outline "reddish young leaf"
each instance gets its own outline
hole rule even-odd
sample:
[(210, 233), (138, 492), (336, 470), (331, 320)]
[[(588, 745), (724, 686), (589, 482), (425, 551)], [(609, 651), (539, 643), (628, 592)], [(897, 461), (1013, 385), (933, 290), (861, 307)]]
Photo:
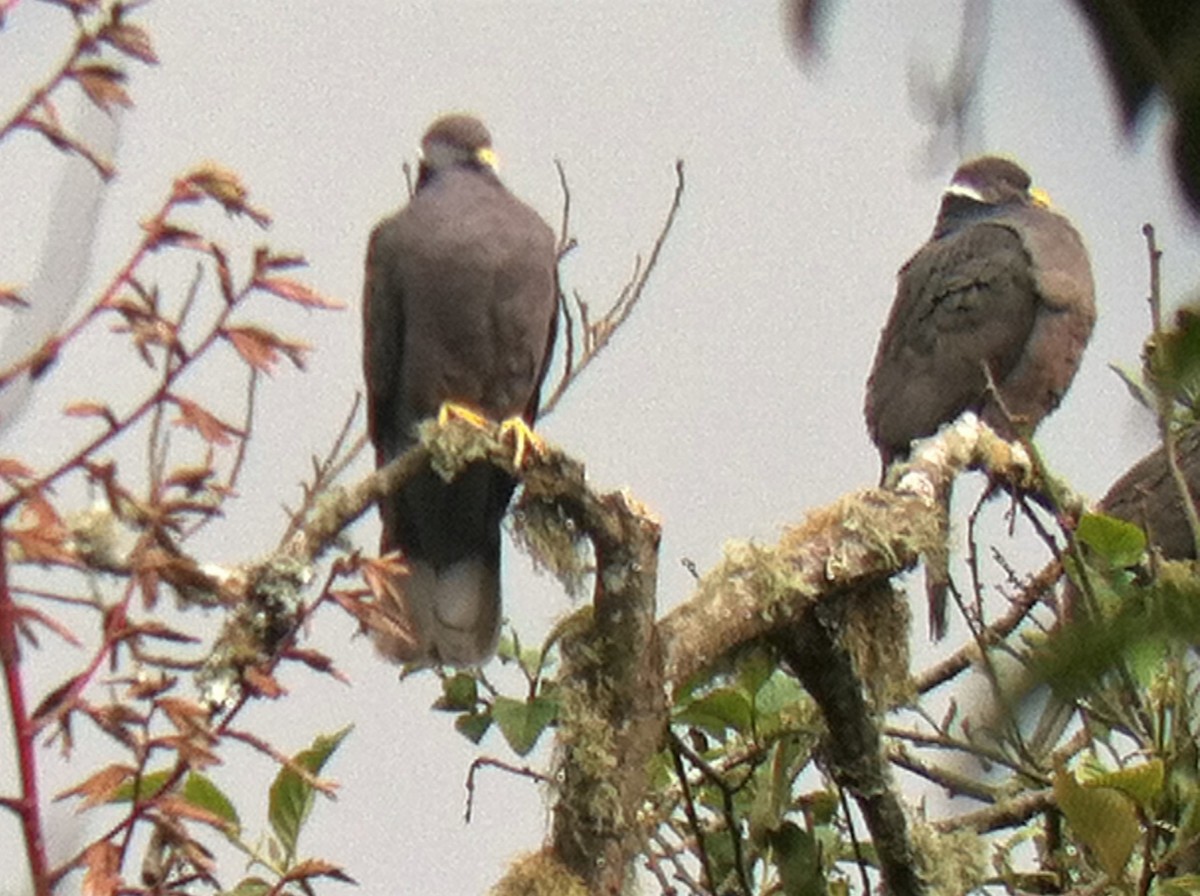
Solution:
[(196, 232), (187, 228), (165, 221), (152, 220), (147, 222), (143, 222), (142, 226), (148, 235), (150, 248), (156, 249), (166, 245), (181, 245), (200, 250), (207, 248), (207, 242)]
[(29, 368), (31, 378), (36, 379), (42, 375), (57, 359), (61, 341), (55, 336), (45, 341), (31, 361)]
[(81, 677), (77, 675), (70, 678), (58, 685), (41, 700), (32, 714), (32, 719), (39, 725), (43, 725), (53, 717), (75, 708), (78, 701), (78, 693)]
[(191, 644), (200, 643), (201, 639), (170, 627), (161, 622), (153, 620), (147, 620), (131, 625), (124, 633), (124, 637), (145, 637), (158, 639), (176, 643), (184, 643)]
[(65, 415), (73, 417), (99, 417), (106, 421), (110, 428), (116, 428), (119, 424), (111, 409), (106, 405), (98, 402), (90, 401), (79, 401), (68, 404), (64, 409)]
[(287, 693), (286, 689), (269, 673), (253, 667), (248, 667), (243, 672), (243, 679), (248, 687), (260, 695), (269, 699), (275, 699)]
[(63, 622), (36, 609), (25, 605), (21, 605), (17, 607), (17, 615), (23, 620), (27, 620), (39, 623), (55, 633), (65, 641), (77, 647), (82, 647), (83, 643)]
[(25, 299), (21, 297), (16, 287), (5, 284), (0, 284), (0, 305), (4, 306), (20, 308), (26, 308), (30, 305)]
[(234, 304), (235, 298), (233, 282), (226, 254), (220, 246), (212, 243), (210, 250), (216, 264), (221, 292), (226, 303), (230, 305)]
[(240, 431), (225, 423), (193, 401), (172, 394), (171, 400), (175, 402), (180, 412), (180, 417), (174, 421), (175, 425), (194, 430), (207, 442), (218, 445), (227, 445), (231, 443), (231, 436), (241, 436)]
[(340, 301), (325, 297), (303, 283), (287, 277), (257, 276), (253, 282), (256, 287), (276, 295), (286, 300), (308, 307), (332, 310), (341, 310), (345, 308), (345, 304)]
[(315, 878), (325, 877), (348, 883), (356, 882), (338, 866), (331, 863), (325, 859), (305, 859), (298, 863), (283, 876), (282, 881), (303, 881)]
[(214, 813), (189, 801), (179, 794), (167, 793), (159, 796), (155, 801), (158, 808), (163, 814), (178, 819), (184, 819), (196, 821), (224, 831), (230, 830), (232, 826), (229, 821)]
[(144, 746), (149, 749), (173, 751), (178, 754), (178, 758), (190, 768), (196, 770), (220, 764), (222, 760), (207, 746), (207, 742), (200, 734), (181, 734), (152, 738)]
[(7, 457), (0, 457), (0, 477), (10, 483), (15, 484), (35, 478), (35, 473), (31, 468), (18, 459)]
[(55, 799), (60, 800), (73, 796), (83, 797), (83, 801), (76, 811), (83, 811), (109, 802), (120, 787), (135, 776), (136, 770), (131, 766), (115, 763), (100, 770), (79, 784), (56, 795)]
[(103, 731), (133, 751), (141, 750), (142, 746), (140, 735), (145, 719), (130, 708), (119, 703), (115, 703), (95, 708), (85, 703), (78, 708), (83, 712)]
[(157, 603), (160, 580), (157, 569), (153, 568), (140, 568), (135, 571), (135, 579), (138, 588), (141, 593), (143, 606), (149, 609), (153, 609)]
[(215, 472), (211, 464), (175, 468), (166, 478), (163, 483), (165, 488), (180, 487), (188, 493), (193, 495), (206, 489)]
[(245, 362), (251, 366), (266, 373), (273, 373), (281, 352), (287, 356), (297, 368), (304, 369), (305, 353), (310, 350), (310, 346), (302, 342), (286, 340), (267, 330), (252, 325), (226, 327), (222, 332)]
[(192, 700), (178, 697), (164, 697), (156, 701), (156, 707), (165, 713), (175, 727), (181, 732), (188, 733), (199, 731), (207, 733), (209, 712), (202, 704)]
[[(150, 699), (161, 695), (174, 688), (178, 682), (178, 678), (174, 676), (169, 676), (161, 672), (156, 675), (145, 673), (139, 675), (129, 680), (129, 684), (127, 692), (130, 698), (136, 700)], [(117, 707), (122, 704), (112, 704)]]
[(107, 841), (98, 841), (88, 846), (84, 854), (82, 863), (85, 869), (81, 892), (83, 896), (116, 896), (122, 884), (120, 873), (120, 851), (116, 845)]
[(100, 38), (124, 54), (137, 59), (147, 64), (157, 64), (159, 60), (154, 51), (148, 33), (138, 25), (118, 20), (108, 23), (99, 33)]
[(284, 650), (281, 655), (286, 659), (298, 660), (315, 671), (326, 673), (344, 683), (349, 683), (349, 679), (335, 668), (332, 658), (318, 651), (299, 648), (290, 648)]
[(303, 255), (297, 254), (273, 254), (267, 246), (260, 246), (255, 249), (254, 262), (255, 277), (267, 270), (281, 270), (296, 267), (306, 266), (307, 262)]
[(183, 182), (187, 185), (221, 204), (230, 213), (245, 214), (261, 226), (269, 225), (270, 217), (264, 212), (248, 204), (248, 191), (237, 174), (231, 170), (209, 162), (201, 165), (186, 174)]
[(9, 530), (9, 535), (21, 550), (26, 560), (39, 563), (59, 563), (69, 565), (77, 565), (75, 554), (67, 547), (69, 532), (53, 507), (40, 491), (32, 493), (22, 504), (19, 521), (20, 525)]
[(352, 590), (331, 590), (327, 592), (330, 598), (340, 607), (355, 618), (366, 628), (371, 628), (373, 620), (382, 614), (375, 604), (362, 599), (372, 594), (369, 589), (356, 589)]
[(131, 98), (122, 85), (127, 77), (123, 71), (110, 63), (102, 62), (90, 62), (77, 65), (70, 70), (69, 75), (76, 80), (92, 102), (98, 107), (107, 111), (117, 106), (129, 107), (133, 105)]
[(100, 304), (99, 308), (114, 310), (127, 317), (134, 315), (144, 315), (152, 311), (144, 298), (136, 294), (122, 293), (108, 297)]

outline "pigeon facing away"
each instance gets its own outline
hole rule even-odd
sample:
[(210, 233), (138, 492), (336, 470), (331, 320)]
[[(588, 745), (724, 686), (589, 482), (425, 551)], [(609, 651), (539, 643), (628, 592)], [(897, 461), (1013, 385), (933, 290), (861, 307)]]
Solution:
[[(367, 254), (364, 295), (364, 357), (369, 429), (380, 467), (414, 445), (416, 425), (449, 401), (497, 421), (516, 417), (532, 425), (552, 350), (557, 320), (556, 237), (534, 210), (511, 194), (498, 179), (489, 131), (476, 118), (453, 114), (435, 121), (424, 136), (417, 186), (409, 204), (374, 227)], [(400, 549), (409, 572), (400, 583), (401, 596), (390, 612), (407, 632), (404, 638), (377, 636), (380, 650), (403, 662), (470, 665), (484, 662), (494, 651), (500, 626), (500, 527), (516, 481), (489, 463), (472, 463), (450, 484), (428, 468), (379, 504), (383, 527), (381, 552)]]
[[(1095, 320), (1094, 287), (1088, 254), (1074, 227), (1031, 188), (1031, 178), (1018, 164), (990, 155), (966, 163), (958, 169), (943, 196), (933, 235), (900, 269), (895, 300), (882, 334), (867, 386), (865, 413), (868, 429), (880, 453), (885, 473), (890, 463), (907, 458), (912, 440), (933, 435), (940, 426), (971, 410), (1006, 439), (1031, 430), (1058, 405), (1076, 373)], [(930, 582), (930, 630), (935, 639), (945, 634), (945, 583)], [(988, 389), (989, 374), (998, 395)]]

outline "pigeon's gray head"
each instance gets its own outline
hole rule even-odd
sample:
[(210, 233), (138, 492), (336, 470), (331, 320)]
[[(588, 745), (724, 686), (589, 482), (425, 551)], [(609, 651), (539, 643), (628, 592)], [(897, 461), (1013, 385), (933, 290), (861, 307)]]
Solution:
[(422, 170), (431, 173), (454, 167), (469, 167), (496, 170), (497, 160), (493, 150), (490, 132), (480, 120), (472, 116), (460, 114), (453, 114), (439, 118), (430, 126), (422, 140)]
[(958, 168), (946, 190), (947, 196), (959, 196), (988, 205), (1023, 204), (1043, 204), (1044, 200), (1040, 193), (1031, 189), (1031, 177), (1022, 167), (1008, 159), (995, 156), (984, 156), (965, 163)]

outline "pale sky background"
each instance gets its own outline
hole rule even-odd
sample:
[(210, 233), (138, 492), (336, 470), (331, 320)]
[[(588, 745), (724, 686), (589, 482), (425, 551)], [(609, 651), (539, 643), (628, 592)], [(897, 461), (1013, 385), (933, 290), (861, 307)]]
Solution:
[[(103, 284), (137, 239), (136, 222), (157, 207), (175, 175), (207, 158), (237, 170), (275, 221), (268, 233), (221, 225), (242, 259), (258, 241), (308, 256), (308, 281), (351, 306), (342, 314), (310, 314), (261, 302), (253, 313), (315, 346), (307, 375), (284, 369), (265, 383), (240, 498), (194, 547), (212, 562), (247, 562), (275, 544), (314, 454), (325, 453), (360, 384), (359, 294), (366, 235), (406, 194), (401, 170), (430, 120), (449, 110), (473, 110), (491, 126), (506, 183), (557, 227), (561, 203), (554, 158), (567, 166), (579, 247), (563, 265), (563, 282), (600, 308), (612, 299), (655, 237), (671, 196), (675, 158), (688, 166), (683, 210), (642, 304), (612, 345), (541, 428), (549, 438), (584, 460), (598, 488), (627, 487), (664, 521), (659, 600), (665, 611), (687, 597), (693, 584), (680, 558), (710, 568), (728, 537), (774, 538), (781, 525), (877, 477), (877, 460), (861, 419), (862, 391), (900, 265), (930, 233), (942, 187), (957, 160), (926, 164), (928, 129), (913, 116), (905, 76), (913, 62), (944, 68), (958, 40), (958, 2), (838, 3), (821, 65), (805, 75), (789, 53), (776, 0), (740, 3), (390, 2), (383, 0), (173, 3), (159, 0), (133, 17), (152, 33), (160, 67), (129, 66), (135, 107), (125, 117), (116, 178), (102, 208), (90, 284)], [(1121, 136), (1088, 34), (1064, 0), (1007, 0), (996, 5), (980, 109), (983, 150), (1020, 159), (1085, 235), (1095, 267), (1100, 319), (1074, 388), (1038, 439), (1053, 467), (1094, 497), (1153, 442), (1152, 429), (1106, 364), (1135, 365), (1148, 321), (1143, 221), (1158, 227), (1168, 299), (1184, 296), (1200, 260), (1200, 243), (1165, 172), (1157, 118), (1131, 146)], [(320, 802), (302, 851), (342, 864), (366, 894), (481, 894), (515, 853), (539, 847), (548, 821), (546, 797), (528, 782), (485, 771), (478, 781), (473, 824), (462, 824), (467, 766), (478, 751), (453, 731), (452, 718), (428, 710), (438, 688), (430, 675), (401, 683), (345, 618), (329, 610), (318, 616), (311, 638), (354, 680), (349, 688), (294, 669), (282, 676), (291, 698), (244, 713), (240, 727), (266, 732), (287, 752), (352, 721), (357, 728), (326, 771), (342, 783), (337, 803)], [(29, 283), (40, 269), (49, 195), (62, 171), (62, 158), (28, 134), (0, 145), (0, 282)], [(96, 339), (64, 357), (0, 445), (0, 454), (47, 463), (88, 428), (60, 416), (65, 401), (105, 394), (110, 382), (135, 376)], [(8, 110), (59, 59), (68, 29), (61, 9), (26, 0), (0, 34), (0, 109)], [(571, 605), (510, 546), (506, 548), (506, 610), (531, 641)], [(263, 827), (269, 764), (236, 752), (216, 777), (232, 791), (249, 831)], [(94, 769), (96, 739), (84, 736), (76, 760), (47, 762), (48, 795)], [(15, 822), (0, 818), (0, 893), (22, 893)], [(56, 857), (74, 850), (86, 827), (58, 803), (50, 835)], [(43, 680), (50, 686), (84, 661), (82, 652), (60, 651)], [(195, 384), (198, 394), (238, 398), (239, 377)], [(373, 550), (379, 528), (373, 516), (352, 530), (354, 542)], [(192, 269), (164, 268), (162, 287), (178, 297)], [(494, 731), (481, 751), (512, 759)], [(14, 791), (14, 770), (1, 760), (0, 790)]]

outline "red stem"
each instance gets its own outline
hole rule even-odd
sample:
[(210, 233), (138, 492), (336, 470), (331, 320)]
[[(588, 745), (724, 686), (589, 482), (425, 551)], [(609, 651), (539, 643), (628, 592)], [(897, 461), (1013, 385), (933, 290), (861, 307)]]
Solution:
[(21, 792), (19, 799), (5, 801), (5, 805), (15, 810), (20, 818), (34, 896), (51, 896), (51, 886), (39, 807), (35, 742), (36, 728), (28, 714), (20, 671), (20, 655), (17, 637), (17, 609), (8, 586), (4, 532), (0, 529), (0, 662), (2, 662), (14, 737), (18, 751)]

